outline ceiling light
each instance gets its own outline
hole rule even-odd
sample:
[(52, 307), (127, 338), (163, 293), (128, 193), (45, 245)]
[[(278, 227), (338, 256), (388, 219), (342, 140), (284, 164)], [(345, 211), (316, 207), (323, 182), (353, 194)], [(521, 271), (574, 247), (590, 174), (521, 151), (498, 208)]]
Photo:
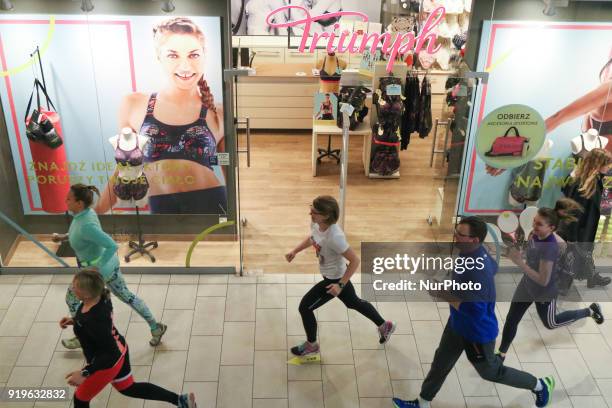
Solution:
[(10, 11), (14, 9), (14, 6), (10, 0), (2, 0), (0, 5), (0, 9), (4, 10), (5, 11)]
[(81, 3), (81, 10), (84, 12), (91, 12), (94, 8), (94, 6), (92, 0), (82, 0)]
[(163, 0), (162, 3), (162, 8), (161, 6), (162, 11), (166, 12), (167, 13), (173, 12), (175, 9), (175, 5), (173, 4), (173, 0)]

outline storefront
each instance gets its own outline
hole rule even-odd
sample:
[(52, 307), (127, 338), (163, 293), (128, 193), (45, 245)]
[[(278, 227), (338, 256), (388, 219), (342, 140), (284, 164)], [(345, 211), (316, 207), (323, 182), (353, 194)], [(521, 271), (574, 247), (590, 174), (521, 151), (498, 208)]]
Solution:
[[(72, 1), (16, 3), (13, 12), (3, 12), (0, 51), (4, 82), (0, 88), (4, 121), (0, 131), (2, 210), (7, 219), (0, 223), (0, 248), (5, 271), (74, 265), (77, 261), (51, 241), (53, 233), (65, 233), (70, 222), (64, 197), (74, 182), (97, 186), (102, 195), (95, 207), (105, 230), (119, 243), (123, 268), (137, 272), (189, 273), (241, 271), (245, 273), (311, 272), (310, 258), (287, 264), (282, 256), (309, 233), (308, 203), (318, 195), (342, 196), (344, 228), (354, 248), (362, 242), (451, 241), (457, 216), (481, 215), (492, 225), (491, 241), (504, 241), (499, 226), (511, 235), (519, 229), (519, 216), (525, 207), (553, 207), (571, 170), (572, 141), (593, 127), (607, 141), (610, 91), (611, 7), (604, 2), (565, 2), (552, 9), (537, 1), (332, 1), (324, 11), (313, 0), (282, 11), (284, 1), (174, 1), (176, 9), (168, 13), (167, 1), (94, 2), (92, 11)], [(58, 114), (55, 135), (32, 136), (24, 120), (38, 106)], [(507, 137), (534, 139), (518, 158), (487, 155), (496, 139), (515, 126)], [(338, 100), (342, 93), (351, 101), (362, 115), (354, 121), (344, 153)], [(485, 132), (481, 130), (490, 113), (507, 105), (527, 106), (535, 120), (518, 120), (509, 115), (525, 114), (510, 109)], [(196, 87), (204, 97), (178, 109), (172, 97)], [(140, 247), (139, 234), (156, 260), (137, 254), (127, 260), (129, 252)], [(583, 101), (596, 88), (599, 100), (573, 110), (572, 101)], [(607, 241), (606, 205), (596, 240)], [(311, 28), (294, 22), (307, 16), (332, 15), (314, 21)], [(356, 49), (337, 49), (343, 32)], [(393, 59), (380, 53), (388, 39), (387, 52), (398, 42)], [(53, 104), (33, 82), (39, 79)], [(346, 174), (340, 159), (346, 157)], [(31, 238), (49, 250), (47, 254)]]

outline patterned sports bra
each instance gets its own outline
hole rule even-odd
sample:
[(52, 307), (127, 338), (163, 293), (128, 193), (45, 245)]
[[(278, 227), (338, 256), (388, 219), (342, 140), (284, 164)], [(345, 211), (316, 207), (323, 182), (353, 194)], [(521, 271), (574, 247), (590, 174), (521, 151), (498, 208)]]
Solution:
[(191, 124), (183, 125), (168, 125), (156, 119), (153, 115), (157, 94), (153, 93), (149, 99), (146, 116), (140, 129), (140, 133), (149, 137), (150, 141), (145, 148), (144, 154), (145, 162), (153, 162), (168, 159), (177, 159), (190, 160), (212, 169), (211, 159), (217, 154), (217, 145), (216, 140), (206, 122), (207, 108), (202, 105), (199, 118)]

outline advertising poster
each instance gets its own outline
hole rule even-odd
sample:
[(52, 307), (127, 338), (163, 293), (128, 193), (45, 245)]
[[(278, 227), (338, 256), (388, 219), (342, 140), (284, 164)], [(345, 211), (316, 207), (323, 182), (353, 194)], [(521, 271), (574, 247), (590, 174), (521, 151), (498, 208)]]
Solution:
[[(222, 50), (220, 17), (35, 15), (11, 15), (0, 20), (0, 60), (3, 73), (0, 95), (25, 214), (54, 214), (65, 212), (65, 196), (71, 184), (80, 183), (97, 187), (102, 194), (95, 207), (97, 213), (132, 214), (137, 205), (143, 214), (225, 214), (228, 208), (224, 167), (220, 167), (217, 154), (225, 151), (225, 136), (223, 127)], [(41, 63), (30, 55), (38, 48)]]
[[(601, 136), (612, 137), (612, 106), (605, 107), (611, 102), (608, 92), (612, 77), (612, 23), (574, 23), (510, 22), (485, 22), (479, 55), (477, 71), (489, 73), (488, 82), (479, 86), (474, 106), (475, 113), (471, 122), (470, 139), (466, 151), (466, 165), (463, 173), (459, 213), (467, 215), (497, 215), (507, 210), (520, 211), (527, 205), (553, 207), (577, 162), (572, 156), (571, 141), (592, 128), (596, 128)], [(499, 121), (489, 115), (502, 107), (506, 116)], [(528, 143), (528, 149), (517, 151), (517, 143), (521, 140)], [(488, 128), (484, 139), (476, 136), (483, 126)], [(511, 128), (513, 123), (517, 125), (519, 135)], [(497, 129), (488, 125), (495, 123), (501, 124)], [(509, 153), (517, 156), (503, 156)]]
[[(375, 0), (362, 1), (356, 0), (231, 0), (232, 18), (232, 23), (234, 35), (277, 35), (286, 36), (288, 33), (287, 29), (273, 29), (266, 24), (266, 17), (275, 10), (288, 5), (300, 6), (306, 8), (312, 17), (340, 11), (355, 11), (365, 13), (371, 22), (380, 22), (381, 0)], [(328, 19), (320, 20), (315, 23), (311, 32), (331, 32), (335, 23), (340, 23), (342, 17), (335, 17)], [(282, 23), (302, 19), (306, 16), (297, 14), (294, 9), (293, 13), (289, 12), (278, 15), (276, 23)], [(291, 35), (301, 36), (302, 32), (291, 32)]]
[(314, 119), (317, 125), (335, 125), (338, 113), (337, 111), (338, 107), (338, 98), (336, 94), (332, 93), (316, 93), (314, 96)]

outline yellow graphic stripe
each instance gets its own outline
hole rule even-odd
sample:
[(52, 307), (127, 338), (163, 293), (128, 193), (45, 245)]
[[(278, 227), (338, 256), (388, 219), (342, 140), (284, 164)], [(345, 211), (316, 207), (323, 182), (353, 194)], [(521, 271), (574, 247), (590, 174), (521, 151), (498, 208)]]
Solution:
[[(9, 69), (4, 71), (0, 71), (0, 77), (10, 76), (21, 72), (28, 68), (37, 61), (37, 57), (35, 53), (28, 61), (14, 68)], [(47, 35), (43, 44), (39, 49), (40, 55), (43, 55), (49, 47), (55, 31), (55, 17), (50, 15), (49, 22), (49, 28), (47, 32)]]
[(484, 71), (489, 73), (491, 72), (505, 61), (510, 55), (514, 50), (512, 49), (505, 53), (495, 61), (487, 68)]
[(203, 240), (206, 236), (215, 231), (222, 228), (229, 226), (235, 225), (235, 221), (229, 221), (214, 225), (208, 228), (196, 236), (196, 237), (191, 244), (186, 257), (186, 264), (185, 262), (186, 267), (190, 267), (190, 263), (193, 251), (198, 243)]

